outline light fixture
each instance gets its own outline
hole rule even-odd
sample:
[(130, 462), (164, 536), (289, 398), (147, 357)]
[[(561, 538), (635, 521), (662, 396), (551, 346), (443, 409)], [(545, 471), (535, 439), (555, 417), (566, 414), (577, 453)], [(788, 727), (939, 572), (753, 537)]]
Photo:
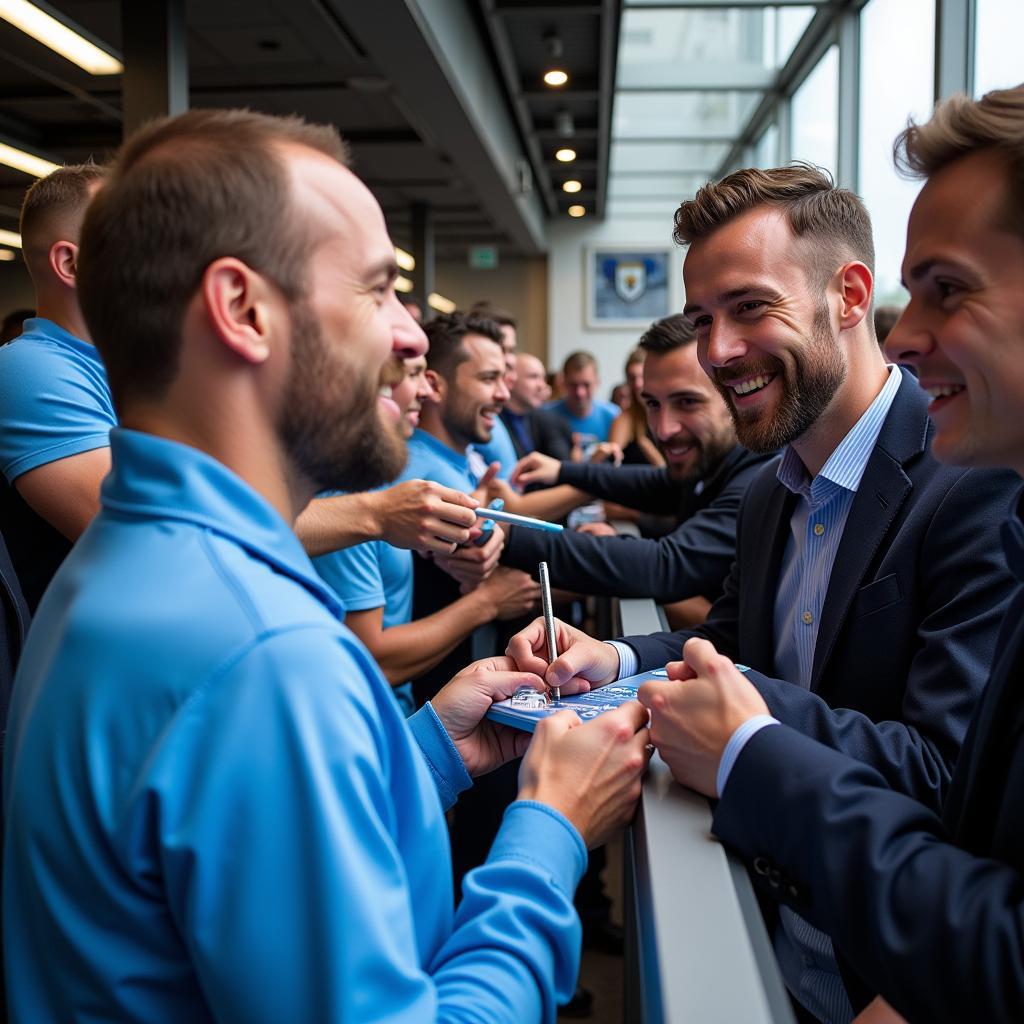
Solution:
[(415, 258), (409, 253), (396, 245), (395, 249), (396, 261), (399, 267), (407, 272), (411, 272), (415, 269), (416, 263)]
[(58, 169), (59, 165), (0, 141), (0, 163), (36, 177), (43, 177)]
[(560, 148), (555, 154), (556, 159), (561, 162), (571, 162), (576, 159), (577, 154), (575, 150), (571, 148), (566, 147), (564, 148)]
[(21, 236), (17, 233), (6, 229), (0, 229), (0, 244), (14, 247), (20, 249), (22, 246)]
[(566, 84), (569, 76), (559, 65), (563, 52), (562, 42), (556, 31), (550, 30), (542, 37), (549, 58), (552, 63), (542, 78), (546, 84), (553, 87), (559, 87)]
[(576, 204), (569, 206), (568, 211), (569, 216), (576, 218), (582, 217), (585, 215), (586, 211), (585, 207), (581, 205)]
[(453, 313), (457, 308), (456, 303), (449, 299), (437, 293), (430, 293), (427, 300), (429, 306), (439, 312), (446, 314)]
[(567, 193), (579, 193), (582, 189), (582, 184), (577, 180), (571, 179), (563, 182), (562, 189)]
[(395, 280), (394, 285), (395, 291), (405, 293), (412, 292), (414, 288), (414, 285), (412, 281), (404, 276), (398, 275)]
[(0, 249), (0, 261), (7, 262), (14, 261), (17, 257), (16, 253), (9, 249)]
[(121, 74), (125, 68), (119, 60), (71, 27), (63, 20), (50, 13), (53, 9), (43, 2), (31, 3), (26, 0), (0, 0), (0, 17), (89, 73), (95, 75)]

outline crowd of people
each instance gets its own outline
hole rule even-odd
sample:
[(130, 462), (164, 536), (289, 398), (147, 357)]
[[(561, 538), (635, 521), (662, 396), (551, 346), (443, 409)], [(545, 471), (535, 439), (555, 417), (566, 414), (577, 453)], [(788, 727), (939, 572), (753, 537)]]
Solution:
[[(560, 1007), (586, 1014), (589, 996), (577, 986), (581, 944), (622, 951), (600, 880), (603, 844), (632, 818), (653, 749), (681, 783), (717, 800), (712, 829), (748, 863), (797, 1019), (822, 1022), (1015, 1021), (1024, 1018), (1024, 836), (1012, 802), (1024, 779), (1018, 675), (1024, 548), (1020, 493), (1024, 462), (1024, 85), (975, 100), (955, 96), (896, 140), (897, 162), (924, 183), (910, 218), (903, 272), (910, 303), (892, 316), (873, 304), (874, 242), (865, 204), (812, 165), (739, 170), (704, 186), (675, 212), (674, 239), (684, 250), (685, 310), (651, 324), (625, 358), (625, 382), (604, 402), (594, 355), (576, 350), (554, 374), (520, 346), (515, 315), (486, 301), (436, 317), (394, 287), (398, 271), (383, 215), (334, 129), (246, 111), (197, 110), (147, 126), (128, 140), (112, 164), (61, 167), (25, 194), (20, 231), (37, 303), (8, 317), (0, 350), (0, 635), (0, 713), (4, 718), (3, 948), (8, 1007), (14, 1020), (552, 1020)], [(487, 718), (491, 705), (524, 689), (572, 695), (666, 665), (667, 678), (641, 685), (637, 699), (586, 722), (563, 710), (523, 733)], [(611, 639), (595, 636), (587, 597), (654, 597), (672, 631)], [(557, 657), (550, 659), (536, 576), (545, 561), (555, 585)], [(477, 514), (485, 507), (582, 526), (556, 533), (498, 524)], [(635, 522), (624, 537), (607, 520)]]

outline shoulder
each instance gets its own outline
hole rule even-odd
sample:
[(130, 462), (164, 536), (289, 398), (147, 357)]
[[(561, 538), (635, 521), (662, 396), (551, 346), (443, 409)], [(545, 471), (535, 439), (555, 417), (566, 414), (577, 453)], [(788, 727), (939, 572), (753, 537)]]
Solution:
[(318, 574), (331, 586), (348, 610), (357, 611), (380, 606), (385, 602), (381, 578), (381, 542), (370, 541), (334, 551), (314, 559), (313, 564)]

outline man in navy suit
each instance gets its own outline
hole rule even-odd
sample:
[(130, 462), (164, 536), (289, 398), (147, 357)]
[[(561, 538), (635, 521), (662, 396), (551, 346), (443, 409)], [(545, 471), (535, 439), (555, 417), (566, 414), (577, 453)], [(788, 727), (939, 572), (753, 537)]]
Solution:
[[(652, 713), (652, 736), (679, 781), (719, 798), (713, 830), (751, 863), (755, 876), (782, 901), (827, 931), (855, 972), (878, 997), (858, 1019), (864, 1021), (1024, 1021), (1024, 593), (1024, 496), (1019, 493), (1001, 535), (1016, 586), (1001, 632), (990, 678), (970, 726), (942, 813), (893, 791), (884, 773), (834, 752), (769, 717), (770, 704), (705, 640), (687, 643), (684, 663), (669, 671), (679, 682), (640, 691)], [(903, 270), (911, 301), (886, 343), (887, 354), (916, 367), (934, 425), (933, 453), (945, 463), (966, 466), (1008, 465), (1024, 476), (1024, 192), (1024, 85), (973, 101), (958, 95), (939, 106), (929, 123), (908, 128), (897, 141), (899, 164), (927, 181), (911, 212)]]
[[(776, 720), (869, 764), (892, 786), (937, 809), (945, 796), (969, 720), (989, 670), (1013, 582), (997, 534), (1017, 484), (1007, 471), (956, 468), (940, 464), (931, 453), (928, 400), (909, 373), (886, 365), (875, 340), (871, 316), (873, 249), (869, 218), (860, 200), (812, 167), (794, 166), (766, 171), (745, 169), (707, 186), (676, 212), (676, 240), (690, 247), (684, 265), (688, 313), (697, 328), (700, 360), (733, 412), (740, 443), (758, 452), (782, 448), (782, 457), (753, 480), (738, 515), (736, 560), (721, 596), (696, 634), (750, 668), (748, 676)], [(776, 951), (790, 991), (811, 1019), (846, 1023), (854, 1014), (828, 938), (789, 907), (783, 907), (773, 931)], [(596, 685), (677, 659), (689, 633), (659, 634), (605, 645), (566, 630), (546, 678), (554, 685), (579, 676)], [(509, 648), (522, 667), (542, 668), (542, 631), (533, 623)]]

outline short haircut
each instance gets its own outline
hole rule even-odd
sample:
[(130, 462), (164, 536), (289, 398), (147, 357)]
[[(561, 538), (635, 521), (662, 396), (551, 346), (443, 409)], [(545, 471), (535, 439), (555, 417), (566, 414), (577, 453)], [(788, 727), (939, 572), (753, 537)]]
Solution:
[(469, 312), (456, 311), (450, 314), (439, 314), (422, 326), (428, 340), (427, 365), (447, 381), (453, 380), (457, 367), (470, 357), (463, 344), (467, 334), (475, 334), (490, 339), (500, 346), (502, 342), (501, 328), (494, 320)]
[(626, 371), (631, 365), (641, 364), (645, 361), (646, 353), (638, 344), (628, 354), (624, 364)]
[(572, 353), (567, 357), (563, 365), (562, 372), (564, 377), (571, 373), (577, 372), (592, 366), (597, 372), (597, 359), (589, 352), (580, 350)]
[(784, 213), (795, 236), (808, 244), (805, 266), (810, 280), (822, 290), (838, 268), (851, 259), (865, 264), (873, 274), (875, 258), (870, 217), (861, 199), (851, 191), (836, 187), (829, 173), (810, 164), (798, 162), (785, 167), (770, 169), (747, 168), (736, 171), (717, 182), (709, 182), (697, 191), (695, 197), (682, 203), (674, 216), (674, 238), (679, 245), (686, 245), (708, 236), (735, 218), (760, 206), (775, 207)]
[(1007, 165), (1007, 202), (1001, 227), (1015, 234), (1024, 235), (1024, 84), (1013, 88), (991, 91), (977, 101), (962, 94), (954, 95), (939, 104), (929, 120), (923, 124), (910, 123), (894, 142), (894, 158), (897, 168), (909, 177), (929, 178), (953, 161), (989, 148), (1004, 158)]
[(486, 300), (482, 300), (475, 303), (470, 309), (470, 313), (479, 315), (494, 321), (500, 326), (507, 326), (517, 330), (517, 321), (509, 311)]
[(348, 166), (347, 150), (333, 127), (310, 125), (298, 117), (277, 117), (244, 110), (196, 110), (150, 123), (126, 141), (112, 168), (107, 183), (90, 206), (82, 230), (78, 283), (80, 305), (92, 336), (106, 366), (115, 403), (129, 397), (160, 398), (177, 373), (184, 314), (209, 265), (221, 257), (234, 257), (271, 280), (291, 302), (305, 293), (309, 256), (322, 237), (322, 229), (302, 212), (292, 193), (281, 144), (294, 144), (318, 151)]
[(24, 258), (31, 274), (35, 265), (46, 258), (52, 245), (61, 240), (78, 243), (82, 223), (94, 186), (102, 183), (107, 177), (107, 169), (93, 162), (61, 167), (33, 183), (26, 191), (20, 213), (20, 228)]
[(669, 353), (685, 346), (696, 342), (696, 331), (691, 321), (684, 314), (675, 314), (652, 323), (639, 340), (638, 346), (643, 352), (660, 355)]

